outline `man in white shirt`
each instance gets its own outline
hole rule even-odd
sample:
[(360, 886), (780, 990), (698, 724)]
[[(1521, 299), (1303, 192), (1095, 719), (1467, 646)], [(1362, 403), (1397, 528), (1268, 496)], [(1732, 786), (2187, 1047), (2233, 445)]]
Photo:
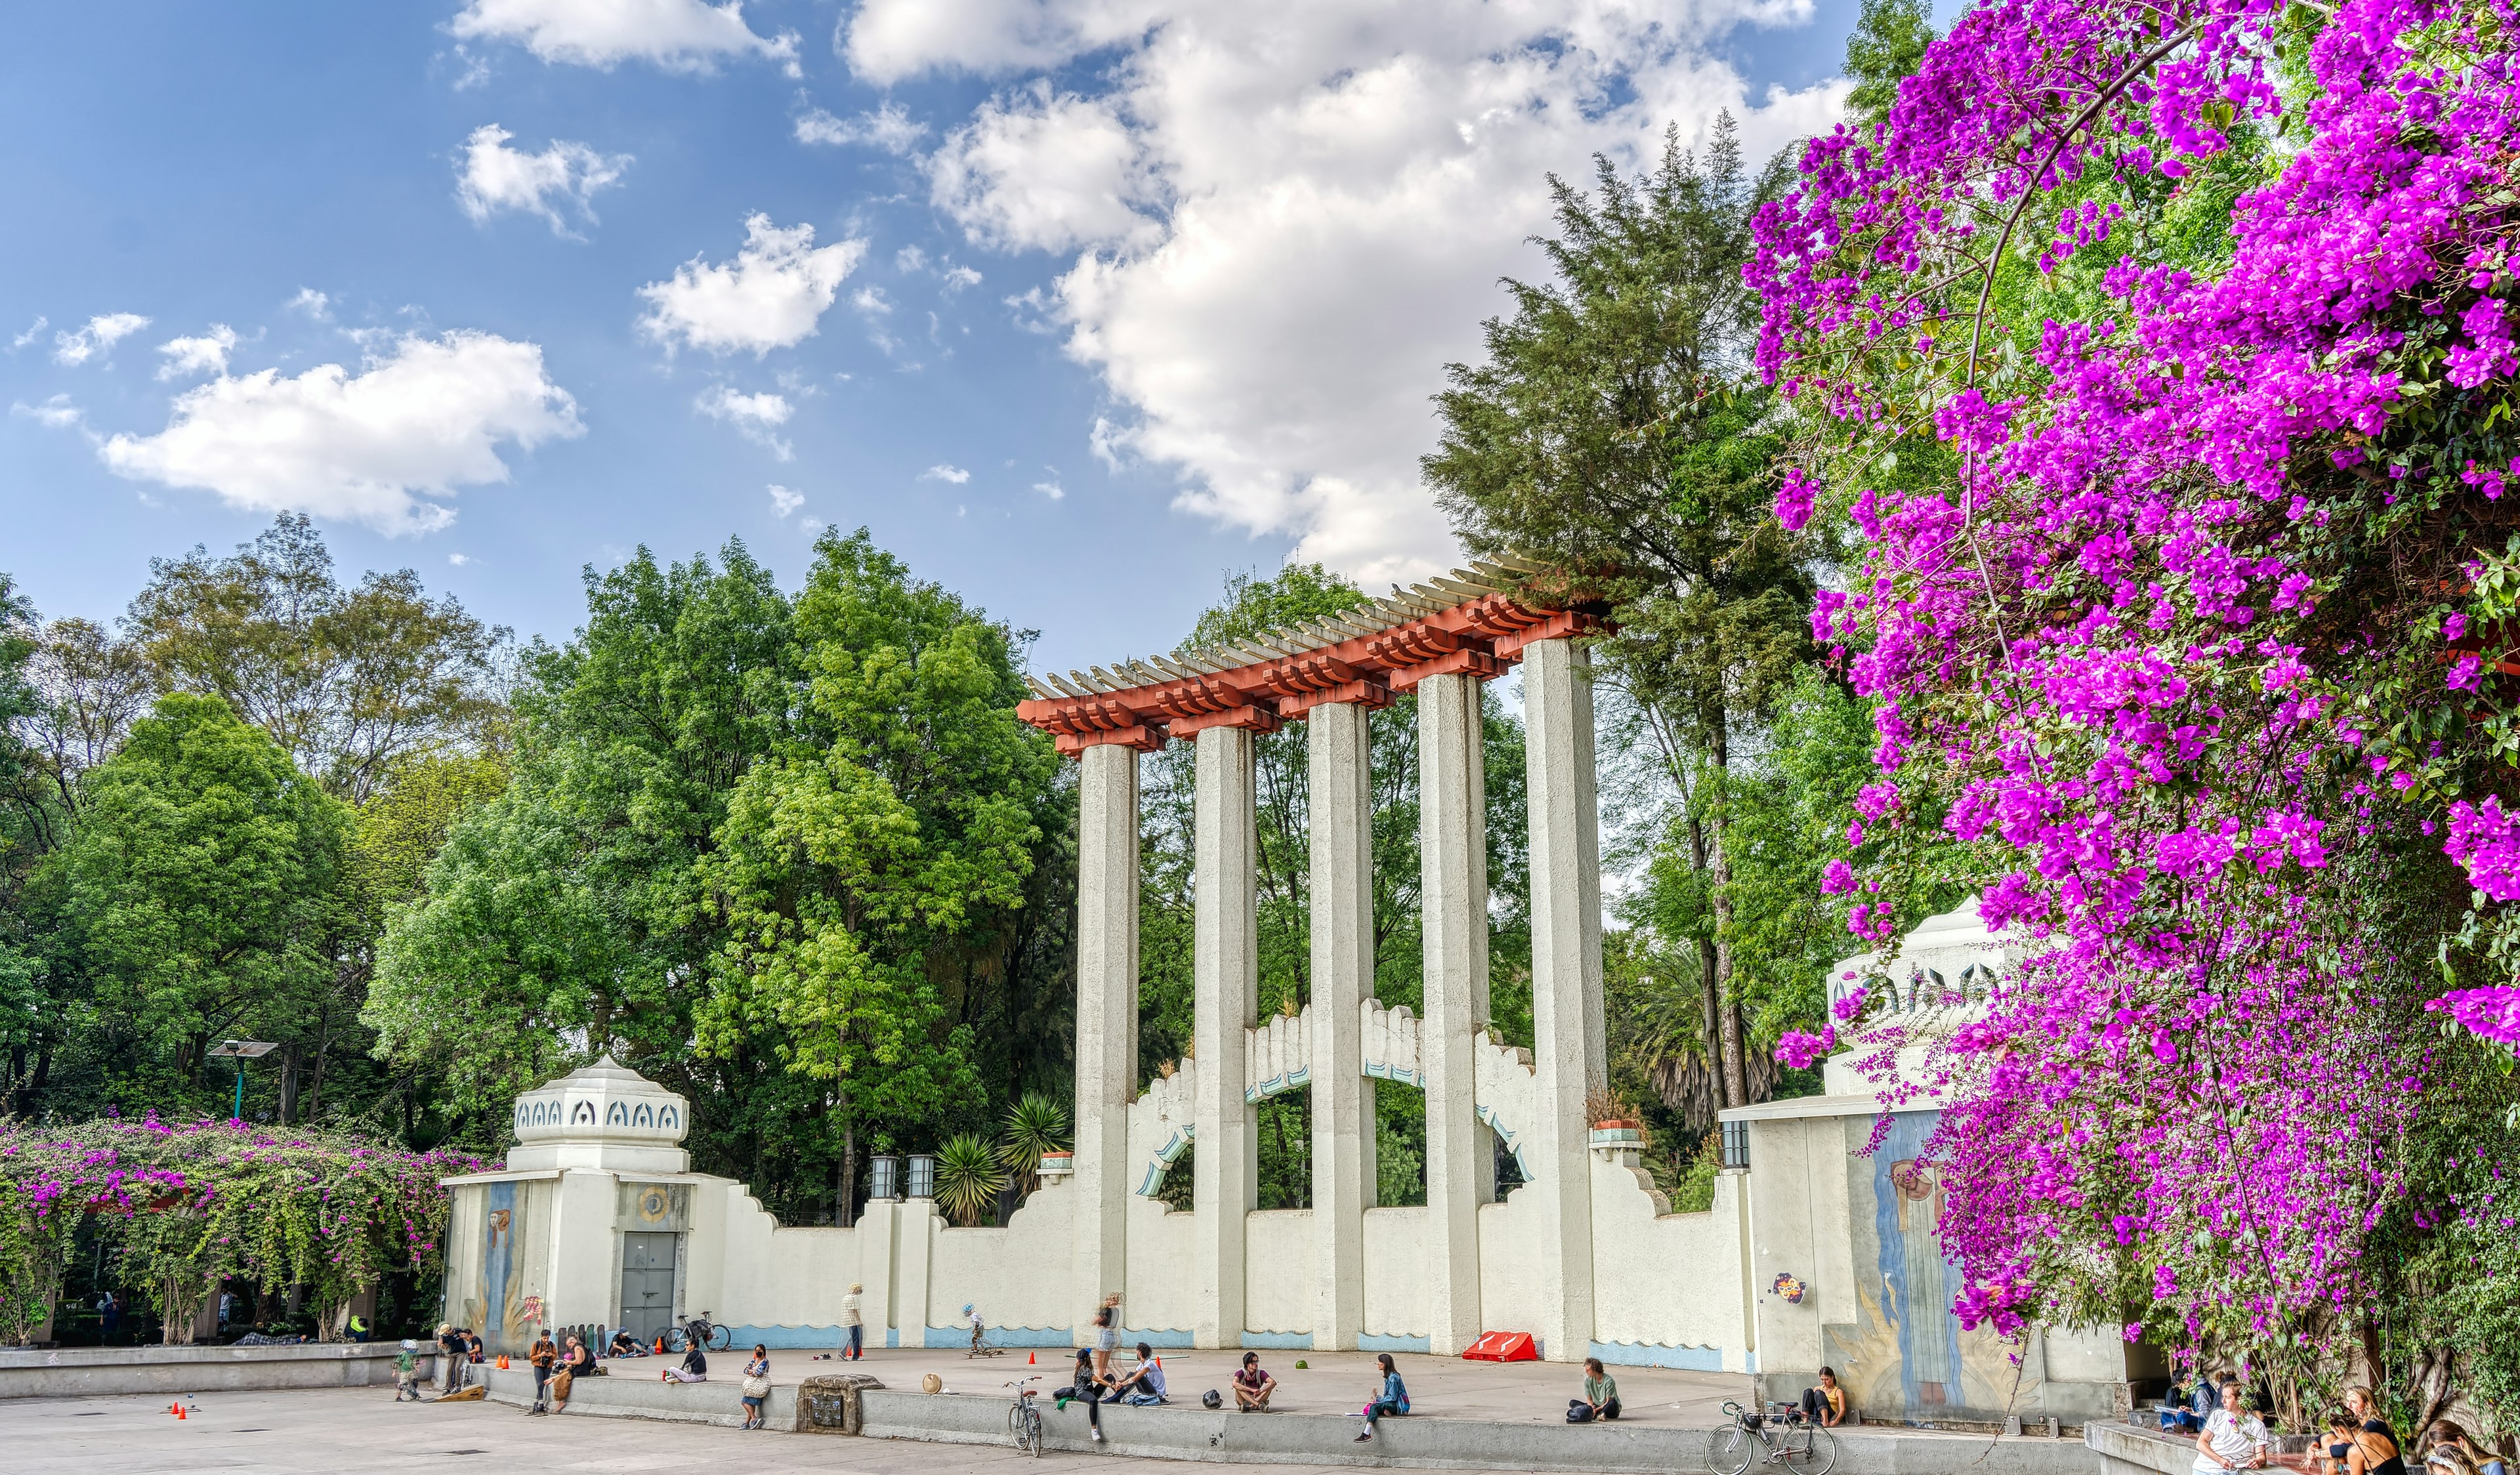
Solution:
[(1133, 1405), (1144, 1406), (1160, 1404), (1166, 1401), (1166, 1384), (1163, 1371), (1148, 1343), (1142, 1342), (1137, 1345), (1138, 1363), (1116, 1385), (1114, 1395)]
[(2265, 1467), (2270, 1441), (2264, 1421), (2243, 1409), (2243, 1390), (2236, 1376), (2222, 1385), (2222, 1407), (2210, 1413), (2197, 1439), (2198, 1453), (2192, 1468), (2196, 1475), (2223, 1475), (2227, 1472)]
[(847, 1328), (848, 1341), (842, 1360), (863, 1361), (863, 1331), (861, 1306), (862, 1284), (853, 1283), (842, 1301), (842, 1323)]

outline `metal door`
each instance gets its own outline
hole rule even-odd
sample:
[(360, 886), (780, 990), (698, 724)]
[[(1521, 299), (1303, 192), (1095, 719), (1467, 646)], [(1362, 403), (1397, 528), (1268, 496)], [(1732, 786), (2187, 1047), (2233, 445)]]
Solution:
[(668, 1232), (629, 1232), (624, 1234), (619, 1326), (650, 1346), (657, 1335), (671, 1325), (674, 1312), (676, 1234)]

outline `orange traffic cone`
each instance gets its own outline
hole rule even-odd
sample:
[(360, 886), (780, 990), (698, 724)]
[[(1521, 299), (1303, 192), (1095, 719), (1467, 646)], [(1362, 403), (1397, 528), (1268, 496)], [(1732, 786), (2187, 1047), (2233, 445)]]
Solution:
[(1027, 1362), (1027, 1365), (1037, 1365), (1037, 1353), (1028, 1353)]
[(496, 1367), (500, 1370), (510, 1370), (510, 1361), (508, 1355), (501, 1354), (497, 1359)]
[(169, 1411), (170, 1416), (180, 1413), (180, 1403), (170, 1403)]
[(181, 1420), (186, 1419), (187, 1415), (184, 1409), (179, 1406), (176, 1410), (176, 1416)]

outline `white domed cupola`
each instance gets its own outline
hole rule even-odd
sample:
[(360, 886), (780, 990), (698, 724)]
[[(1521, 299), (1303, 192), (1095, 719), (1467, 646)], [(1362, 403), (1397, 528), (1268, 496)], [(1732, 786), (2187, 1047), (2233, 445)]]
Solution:
[(518, 1145), (507, 1155), (511, 1170), (585, 1168), (639, 1172), (688, 1172), (688, 1153), (679, 1146), (689, 1129), (689, 1101), (614, 1061), (608, 1052), (596, 1062), (517, 1097), (512, 1121)]

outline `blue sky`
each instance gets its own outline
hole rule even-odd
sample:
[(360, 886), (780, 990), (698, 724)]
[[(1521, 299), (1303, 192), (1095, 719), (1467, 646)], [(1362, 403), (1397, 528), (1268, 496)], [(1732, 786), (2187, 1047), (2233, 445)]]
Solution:
[(1851, 4), (1739, 0), (1661, 7), (1544, 0), (1518, 6), (1234, 4), (1190, 0), (768, 0), (712, 11), (696, 0), (446, 0), (425, 5), (22, 7), (0, 59), (0, 174), (10, 185), (0, 278), (0, 564), (47, 615), (118, 613), (156, 556), (248, 540), (283, 506), (313, 512), (346, 571), (408, 565), (489, 620), (562, 639), (582, 610), (577, 571), (644, 545), (678, 559), (739, 537), (792, 584), (817, 525), (865, 526), (918, 569), (1041, 636), (1040, 662), (1064, 667), (1170, 646), (1229, 571), (1316, 556), (1375, 585), (1440, 567), (1449, 541), (1411, 474), (1443, 361), (1471, 355), (1499, 275), (1538, 269), (1521, 238), (1546, 226), (1541, 175), (1649, 148), (1668, 120), (1692, 132), (1730, 107), (1761, 149), (1826, 125)]

